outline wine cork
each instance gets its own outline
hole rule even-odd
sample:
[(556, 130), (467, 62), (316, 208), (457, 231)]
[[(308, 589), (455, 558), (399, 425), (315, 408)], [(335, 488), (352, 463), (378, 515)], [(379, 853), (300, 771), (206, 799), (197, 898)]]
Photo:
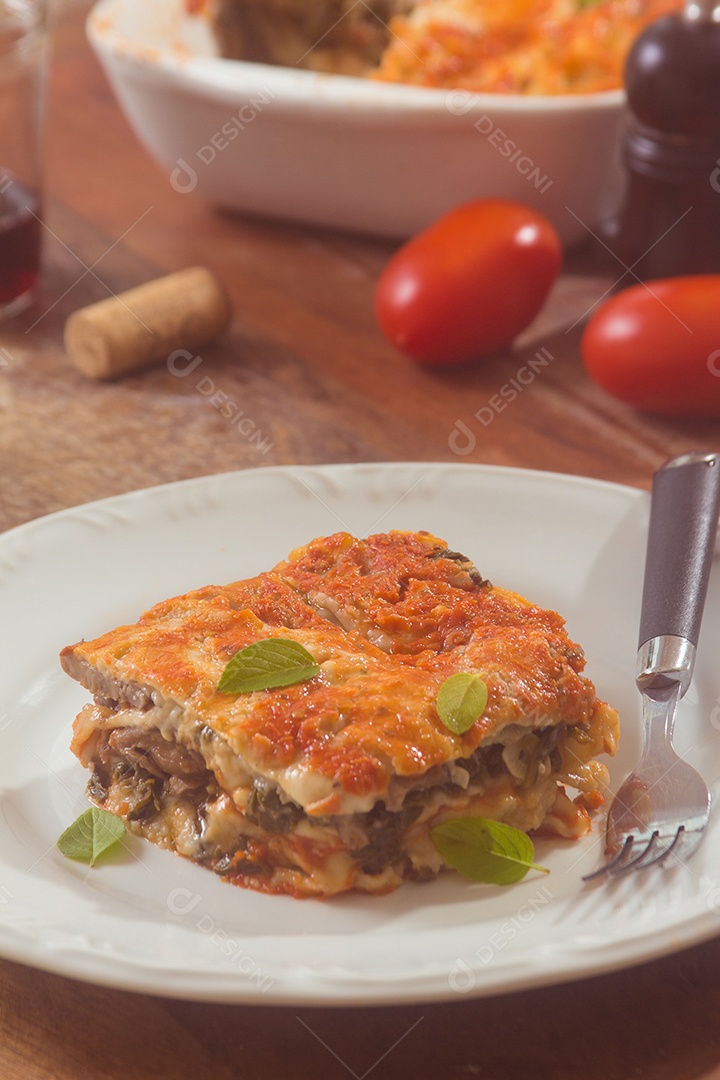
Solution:
[(66, 321), (64, 338), (66, 351), (77, 368), (86, 375), (98, 380), (111, 379), (154, 363), (165, 361), (174, 350), (191, 349), (220, 337), (230, 324), (231, 308), (227, 295), (217, 279), (204, 267), (192, 267), (166, 276), (74, 312)]

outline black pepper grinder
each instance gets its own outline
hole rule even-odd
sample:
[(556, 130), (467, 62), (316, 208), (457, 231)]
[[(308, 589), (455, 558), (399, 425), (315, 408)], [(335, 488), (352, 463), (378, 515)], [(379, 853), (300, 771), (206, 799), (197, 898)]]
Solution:
[(636, 40), (626, 61), (625, 84), (630, 111), (624, 136), (623, 153), (627, 174), (626, 198), (617, 219), (608, 230), (609, 245), (640, 279), (690, 274), (720, 272), (720, 0), (687, 0), (683, 12), (663, 17), (650, 25)]

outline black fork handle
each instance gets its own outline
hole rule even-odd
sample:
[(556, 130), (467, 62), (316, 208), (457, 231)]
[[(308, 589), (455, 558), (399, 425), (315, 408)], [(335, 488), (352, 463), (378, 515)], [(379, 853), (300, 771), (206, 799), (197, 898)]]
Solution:
[(720, 510), (720, 454), (695, 451), (670, 460), (653, 476), (651, 511), (645, 569), (639, 641), (640, 646), (655, 638), (671, 636), (689, 641), (693, 647), (697, 646), (714, 550)]

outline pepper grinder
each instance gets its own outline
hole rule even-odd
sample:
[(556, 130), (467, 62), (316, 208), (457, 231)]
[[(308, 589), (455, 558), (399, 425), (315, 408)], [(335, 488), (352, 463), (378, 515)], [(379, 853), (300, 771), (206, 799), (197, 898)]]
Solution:
[(622, 147), (628, 182), (623, 205), (608, 233), (609, 244), (640, 279), (690, 274), (720, 272), (720, 0), (687, 0), (683, 11), (654, 21), (636, 40), (626, 61), (625, 80), (629, 111)]

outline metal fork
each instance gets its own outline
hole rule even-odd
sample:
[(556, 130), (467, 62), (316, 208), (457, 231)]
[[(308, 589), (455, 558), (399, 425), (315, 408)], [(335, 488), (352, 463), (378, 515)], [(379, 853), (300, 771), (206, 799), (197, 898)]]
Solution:
[(672, 740), (677, 703), (690, 686), (715, 542), (720, 506), (720, 455), (692, 452), (671, 460), (654, 474), (637, 661), (636, 682), (643, 701), (643, 753), (637, 766), (618, 791), (607, 815), (606, 862), (584, 880), (621, 873), (690, 857), (699, 844), (710, 813), (711, 796), (702, 777), (675, 753)]

